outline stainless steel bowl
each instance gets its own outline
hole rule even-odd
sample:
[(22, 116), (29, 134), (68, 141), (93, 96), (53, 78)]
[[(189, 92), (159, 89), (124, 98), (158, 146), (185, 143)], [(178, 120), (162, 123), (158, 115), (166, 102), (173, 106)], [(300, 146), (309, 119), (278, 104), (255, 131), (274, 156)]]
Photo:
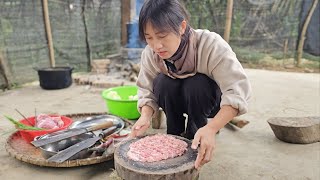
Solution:
[[(47, 159), (56, 154), (60, 151), (65, 149), (77, 143), (87, 139), (95, 136), (94, 133), (89, 132), (87, 133), (86, 133), (75, 136), (59, 141), (52, 143), (39, 147), (41, 151), (42, 156), (46, 159)], [(81, 159), (89, 157), (92, 153), (93, 152), (88, 149), (84, 149), (67, 160)], [(58, 133), (55, 132), (53, 133), (47, 134), (42, 136), (36, 137), (36, 139), (40, 139), (47, 138)], [(61, 132), (68, 131), (66, 130), (62, 130), (64, 131), (59, 131), (59, 133)]]
[[(99, 116), (94, 116), (86, 118), (87, 119), (78, 120), (72, 123), (69, 127), (69, 129), (80, 128), (87, 128), (93, 126), (98, 125), (105, 122), (110, 121), (114, 123), (115, 124), (120, 124), (114, 133), (118, 133), (119, 132), (124, 128), (125, 124), (123, 120), (119, 117), (111, 115), (97, 115)], [(97, 135), (103, 130), (98, 130), (94, 131), (95, 136), (96, 135)]]

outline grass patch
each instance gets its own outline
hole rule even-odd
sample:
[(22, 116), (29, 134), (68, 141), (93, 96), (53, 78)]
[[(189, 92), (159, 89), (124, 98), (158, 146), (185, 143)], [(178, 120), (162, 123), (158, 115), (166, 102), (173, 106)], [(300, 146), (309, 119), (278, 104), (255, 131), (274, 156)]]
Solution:
[(315, 56), (307, 53), (303, 53), (303, 57), (302, 55), (303, 59), (307, 59), (307, 60), (320, 62), (320, 56)]
[(234, 47), (233, 49), (237, 56), (240, 62), (248, 63), (252, 63), (255, 64), (260, 62), (265, 56), (266, 55), (257, 51), (253, 51), (249, 49), (240, 48), (238, 47)]
[[(320, 56), (315, 56), (304, 52), (302, 58), (310, 61), (320, 61)], [(269, 56), (270, 56), (275, 59), (279, 60), (283, 60), (284, 59), (284, 55), (283, 52), (279, 51), (278, 52), (274, 52), (269, 54)], [(288, 52), (286, 55), (285, 59), (290, 58), (295, 58), (295, 52)]]
[(253, 49), (237, 47), (232, 47), (242, 65), (247, 68), (264, 69), (280, 71), (284, 71), (305, 72), (309, 72), (320, 73), (320, 57), (311, 55), (307, 53), (303, 53), (302, 61), (300, 67), (296, 67), (295, 55), (295, 51), (289, 51), (284, 58), (283, 51), (275, 51), (271, 53), (263, 53)]
[[(283, 52), (275, 52), (269, 55), (271, 56), (271, 57), (277, 60), (281, 60), (285, 57), (284, 56)], [(291, 57), (291, 56), (287, 54), (286, 56), (287, 58)]]

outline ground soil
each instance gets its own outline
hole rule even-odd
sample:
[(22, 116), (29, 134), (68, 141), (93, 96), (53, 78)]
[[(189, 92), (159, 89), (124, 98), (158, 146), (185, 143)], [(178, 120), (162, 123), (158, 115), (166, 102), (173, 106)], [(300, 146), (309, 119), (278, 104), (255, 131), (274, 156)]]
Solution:
[[(288, 180), (309, 179), (316, 180), (320, 179), (320, 142), (316, 143), (303, 145), (286, 143), (279, 140), (275, 137), (266, 120), (272, 117), (289, 117), (320, 116), (319, 90), (320, 80), (320, 74), (310, 73), (279, 72), (265, 70), (245, 69), (252, 84), (253, 93), (249, 106), (249, 112), (240, 117), (251, 122), (242, 129), (231, 130), (227, 128), (222, 129), (216, 139), (216, 148), (213, 159), (200, 170), (200, 180), (210, 180), (214, 179), (221, 180), (237, 179), (244, 180), (269, 179)], [(114, 163), (110, 161), (94, 165), (71, 168), (58, 168), (42, 167), (22, 162), (10, 156), (6, 151), (4, 145), (7, 138), (14, 130), (13, 125), (2, 117), (3, 113), (18, 119), (22, 117), (13, 109), (17, 109), (27, 116), (33, 116), (36, 107), (38, 113), (54, 113), (63, 114), (93, 112), (102, 112), (106, 110), (101, 94), (102, 89), (85, 86), (72, 85), (68, 88), (60, 90), (43, 90), (36, 84), (0, 93), (0, 157), (1, 161), (0, 174), (0, 179), (8, 179), (12, 180), (19, 179), (33, 180), (54, 179), (71, 179), (84, 180), (91, 179), (96, 180), (109, 179)]]

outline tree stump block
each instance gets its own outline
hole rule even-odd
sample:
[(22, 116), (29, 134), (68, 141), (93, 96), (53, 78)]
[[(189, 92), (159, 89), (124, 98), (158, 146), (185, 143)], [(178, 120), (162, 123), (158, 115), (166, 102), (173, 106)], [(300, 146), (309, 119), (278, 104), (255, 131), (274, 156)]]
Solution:
[(182, 137), (175, 136), (175, 137), (185, 141), (188, 143), (187, 151), (181, 156), (156, 162), (144, 162), (134, 161), (128, 158), (127, 153), (129, 149), (129, 145), (134, 142), (138, 140), (139, 138), (132, 139), (120, 144), (116, 149), (114, 154), (114, 158), (115, 168), (118, 174), (122, 179), (129, 180), (172, 180), (170, 179), (179, 180), (194, 180), (198, 179), (199, 175), (199, 171), (194, 168), (194, 163), (197, 156), (197, 151), (192, 149), (191, 148), (191, 141), (186, 139)]
[(268, 122), (276, 137), (280, 140), (284, 141), (284, 142), (300, 144), (307, 144), (311, 143), (318, 142), (320, 141), (320, 117), (276, 117), (268, 119)]

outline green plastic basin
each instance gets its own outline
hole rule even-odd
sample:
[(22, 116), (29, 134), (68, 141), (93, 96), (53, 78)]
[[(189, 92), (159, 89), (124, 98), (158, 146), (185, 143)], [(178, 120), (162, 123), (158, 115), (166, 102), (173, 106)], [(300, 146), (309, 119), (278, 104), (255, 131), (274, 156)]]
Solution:
[[(129, 96), (133, 96), (137, 95), (138, 90), (137, 86), (117, 86), (119, 87), (115, 87), (107, 89), (102, 92), (102, 96), (105, 101), (107, 108), (108, 113), (124, 118), (134, 120), (134, 119), (138, 119), (140, 117), (140, 113), (138, 112), (137, 105), (137, 100), (133, 100), (129, 99)], [(119, 95), (121, 99), (114, 99), (114, 97), (110, 97), (110, 92), (112, 91), (116, 92)]]

